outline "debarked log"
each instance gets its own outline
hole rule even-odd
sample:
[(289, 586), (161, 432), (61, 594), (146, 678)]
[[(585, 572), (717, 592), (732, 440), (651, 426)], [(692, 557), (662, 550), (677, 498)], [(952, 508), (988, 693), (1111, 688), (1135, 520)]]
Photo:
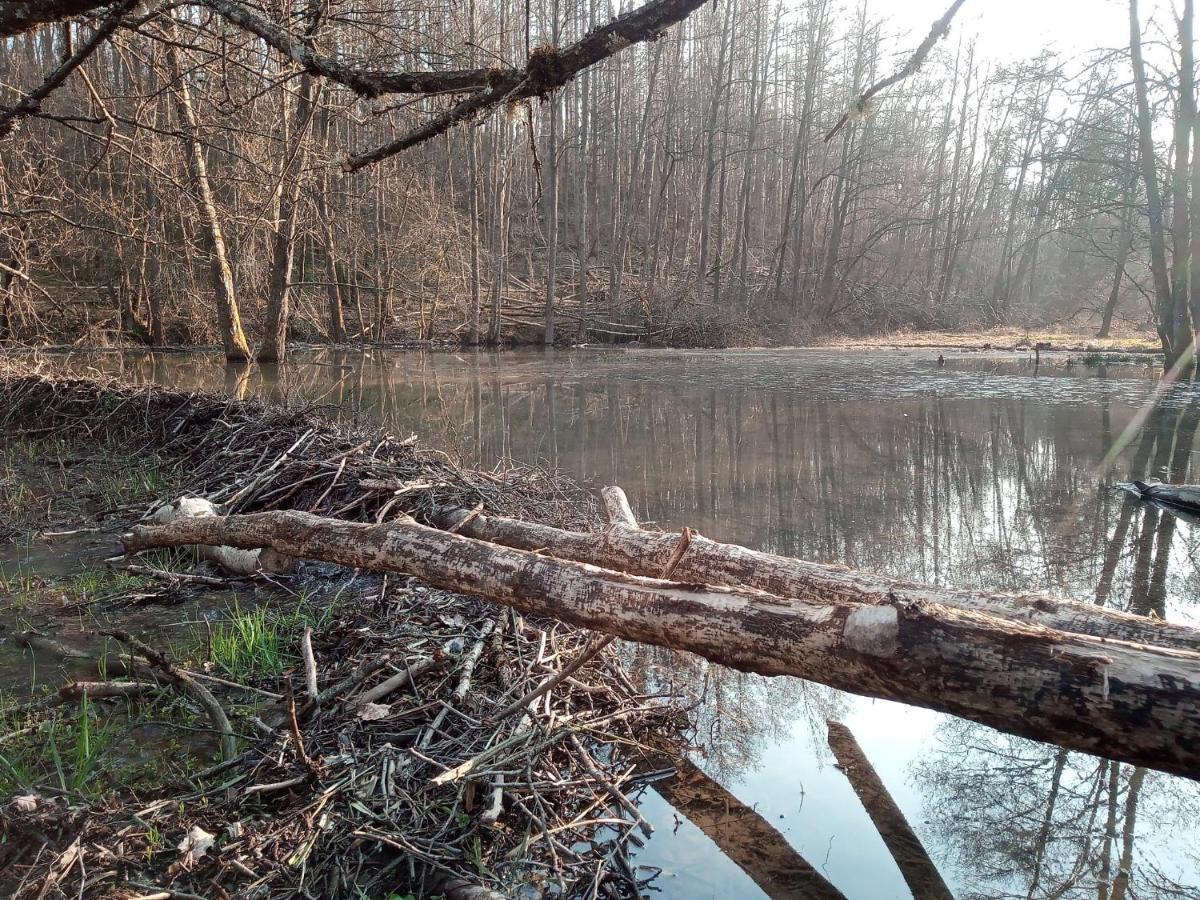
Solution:
[[(931, 587), (846, 568), (785, 557), (711, 540), (693, 531), (689, 534), (685, 553), (677, 561), (671, 577), (682, 581), (756, 588), (778, 596), (816, 601), (891, 605), (897, 602), (931, 602), (1068, 632), (1200, 652), (1200, 629), (1086, 603), (1036, 594), (1012, 594)], [(619, 523), (600, 533), (572, 532), (532, 522), (479, 515), (457, 529), (459, 534), (518, 549), (541, 551), (558, 557), (640, 575), (659, 576), (685, 539), (681, 533), (649, 531)], [(433, 520), (440, 527), (453, 527), (467, 515), (464, 510), (439, 510)]]
[(1200, 779), (1200, 653), (1064, 632), (902, 595), (874, 605), (837, 598), (781, 597), (754, 589), (710, 586), (641, 577), (498, 545), (404, 521), (378, 526), (328, 519), (301, 512), (270, 512), (219, 518), (198, 518), (136, 528), (124, 538), (126, 551), (199, 543), (251, 548), (269, 547), (289, 556), (385, 572), (405, 572), (440, 588), (473, 594), (517, 609), (632, 640), (692, 652), (735, 669), (767, 675), (792, 675), (862, 695), (896, 700), (958, 715), (1010, 733)]

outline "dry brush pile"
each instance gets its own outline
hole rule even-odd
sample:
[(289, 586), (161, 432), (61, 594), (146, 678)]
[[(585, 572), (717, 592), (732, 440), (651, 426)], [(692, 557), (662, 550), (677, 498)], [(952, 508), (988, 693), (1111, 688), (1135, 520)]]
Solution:
[[(648, 779), (643, 751), (653, 732), (661, 736), (680, 724), (677, 708), (631, 683), (610, 643), (559, 623), (527, 620), (514, 612), (399, 577), (369, 578), (310, 566), (294, 578), (342, 579), (344, 598), (325, 625), (299, 638), (294, 669), (272, 679), (237, 686), (195, 676), (132, 636), (117, 635), (128, 647), (131, 677), (180, 694), (235, 746), (207, 770), (136, 792), (119, 790), (99, 803), (50, 789), (6, 798), (0, 814), (0, 880), (7, 896), (75, 896), (247, 897), (432, 895), (484, 897), (524, 890), (570, 896), (635, 897), (646, 876), (629, 861), (630, 845), (650, 830), (629, 795)], [(275, 411), (221, 397), (15, 372), (0, 375), (5, 430), (55, 434), (129, 448), (150, 447), (175, 465), (179, 486), (236, 510), (301, 509), (372, 523), (452, 505), (584, 528), (596, 520), (590, 500), (575, 485), (543, 471), (469, 472), (405, 439), (327, 423), (310, 408)], [(224, 727), (215, 718), (248, 692), (263, 702), (255, 715), (233, 716)]]

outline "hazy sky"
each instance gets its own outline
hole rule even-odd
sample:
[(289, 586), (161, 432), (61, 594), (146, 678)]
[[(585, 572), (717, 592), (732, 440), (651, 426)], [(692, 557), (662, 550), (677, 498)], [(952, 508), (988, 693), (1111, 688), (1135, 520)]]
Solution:
[[(948, 42), (954, 42), (959, 35), (967, 37), (977, 33), (979, 52), (1000, 61), (1031, 56), (1045, 46), (1051, 46), (1066, 54), (1102, 46), (1122, 46), (1128, 39), (1128, 0), (967, 0), (956, 16)], [(909, 29), (914, 47), (949, 6), (949, 0), (872, 0), (869, 9), (891, 17), (899, 29)], [(1160, 5), (1153, 0), (1142, 0), (1144, 20)]]

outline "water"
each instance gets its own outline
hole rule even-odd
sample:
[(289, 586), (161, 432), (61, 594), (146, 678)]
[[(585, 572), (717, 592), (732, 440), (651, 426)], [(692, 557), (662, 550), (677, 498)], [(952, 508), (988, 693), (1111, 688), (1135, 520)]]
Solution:
[[(1200, 481), (1195, 471), (1200, 391), (1179, 385), (1159, 397), (1153, 369), (1130, 367), (1088, 370), (1046, 357), (1038, 369), (1025, 357), (955, 354), (939, 369), (933, 353), (591, 351), (505, 354), (302, 351), (282, 370), (227, 371), (214, 355), (81, 356), (67, 364), (160, 383), (274, 397), (300, 395), (336, 405), (340, 415), (382, 423), (399, 434), (414, 431), (469, 464), (490, 466), (507, 459), (559, 467), (593, 484), (622, 484), (643, 521), (671, 528), (688, 525), (713, 538), (932, 583), (1016, 591), (1043, 590), (1175, 620), (1200, 621), (1200, 527), (1130, 500), (1112, 486), (1131, 477)], [(818, 896), (764, 875), (761, 856), (804, 861), (849, 898), (911, 897), (898, 867), (826, 745), (825, 720), (835, 717), (848, 725), (948, 885), (958, 897), (1200, 897), (1200, 785), (1005, 736), (985, 727), (899, 704), (863, 699), (800, 681), (747, 676), (650, 648), (632, 649), (638, 674), (703, 695), (695, 759), (710, 776), (778, 832), (775, 849), (739, 841), (733, 815), (696, 816), (703, 829), (651, 791), (643, 807), (657, 832), (634, 862), (664, 870), (655, 884), (665, 898)]]

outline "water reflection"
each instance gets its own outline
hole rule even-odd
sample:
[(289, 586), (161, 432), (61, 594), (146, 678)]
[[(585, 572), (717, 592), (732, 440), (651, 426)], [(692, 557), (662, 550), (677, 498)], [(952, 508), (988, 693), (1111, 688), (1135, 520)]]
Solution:
[[(1018, 591), (1045, 590), (1173, 620), (1200, 620), (1194, 600), (1200, 593), (1200, 527), (1113, 488), (1129, 478), (1192, 481), (1200, 414), (1196, 387), (1176, 385), (1104, 469), (1102, 463), (1155, 388), (1146, 369), (1061, 370), (1045, 360), (1036, 375), (1029, 360), (949, 357), (945, 369), (919, 354), (740, 353), (452, 354), (304, 352), (282, 369), (226, 371), (216, 358), (172, 355), (77, 359), (71, 365), (118, 369), (127, 377), (273, 398), (304, 397), (451, 449), (466, 463), (489, 466), (505, 458), (557, 466), (590, 481), (624, 485), (641, 519), (771, 551), (943, 584)], [(821, 877), (849, 897), (909, 897), (902, 874), (827, 749), (826, 719), (845, 721), (956, 897), (1200, 897), (1200, 801), (1197, 784), (998, 734), (982, 726), (881, 701), (867, 701), (801, 681), (747, 676), (654, 648), (630, 648), (632, 668), (646, 682), (683, 691), (700, 701), (694, 740), (701, 768), (776, 829)], [(646, 808), (660, 830), (637, 861), (668, 870), (657, 884), (667, 897), (762, 895), (735, 861), (718, 862), (720, 815), (676, 830), (674, 810), (653, 797)]]

